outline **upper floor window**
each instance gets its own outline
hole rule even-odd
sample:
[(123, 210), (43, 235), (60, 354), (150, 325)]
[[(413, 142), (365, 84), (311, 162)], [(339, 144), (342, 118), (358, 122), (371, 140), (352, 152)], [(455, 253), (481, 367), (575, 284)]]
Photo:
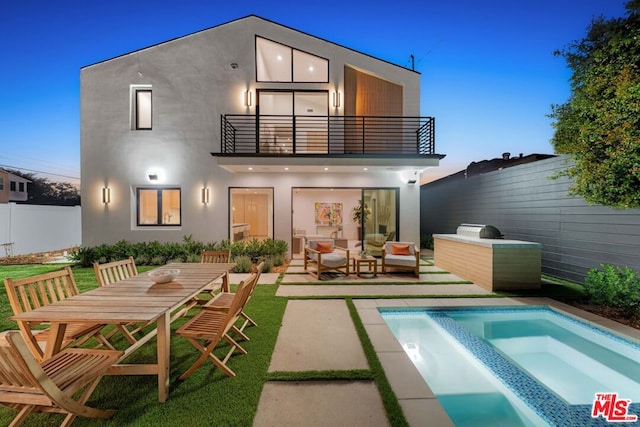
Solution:
[(132, 130), (152, 130), (152, 89), (150, 85), (131, 85), (131, 126)]
[(260, 37), (256, 37), (256, 80), (262, 82), (307, 82), (326, 83), (329, 79), (328, 71), (329, 61), (324, 58), (278, 43)]
[(167, 188), (155, 187), (150, 188), (136, 188), (137, 220), (137, 226), (181, 226), (181, 189), (171, 187)]

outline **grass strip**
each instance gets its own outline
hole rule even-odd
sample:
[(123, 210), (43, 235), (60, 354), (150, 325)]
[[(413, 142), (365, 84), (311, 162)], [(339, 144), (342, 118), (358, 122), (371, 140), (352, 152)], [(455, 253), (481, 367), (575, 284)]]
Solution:
[(330, 370), (326, 371), (287, 371), (271, 372), (267, 374), (267, 381), (332, 381), (336, 380), (343, 381), (352, 381), (363, 380), (370, 381), (374, 380), (373, 373), (369, 370)]
[(384, 372), (384, 370), (376, 354), (374, 347), (370, 340), (351, 298), (345, 298), (351, 317), (358, 335), (373, 376), (373, 379), (381, 396), (382, 400), (390, 425), (397, 427), (410, 427), (403, 413), (402, 409), (394, 392)]

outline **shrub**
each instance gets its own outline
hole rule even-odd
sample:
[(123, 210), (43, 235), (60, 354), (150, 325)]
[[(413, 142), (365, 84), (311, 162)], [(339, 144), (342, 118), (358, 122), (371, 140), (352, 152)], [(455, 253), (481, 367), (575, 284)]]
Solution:
[(420, 239), (420, 248), (425, 249), (433, 249), (433, 236), (430, 234), (421, 234)]
[(83, 267), (90, 267), (95, 259), (95, 253), (93, 247), (82, 247), (82, 246), (72, 250), (69, 254), (68, 258), (73, 262)]
[(606, 306), (619, 308), (623, 310), (629, 315), (636, 316), (640, 316), (640, 275), (628, 267), (623, 268), (606, 264), (602, 264), (600, 269), (592, 269), (587, 273), (584, 283), (584, 289), (590, 304)]
[(276, 254), (271, 257), (273, 261), (273, 265), (276, 266), (280, 266), (284, 264), (285, 262), (285, 255), (283, 254)]
[(246, 256), (254, 263), (265, 257), (274, 257), (274, 265), (282, 265), (288, 246), (284, 240), (266, 239), (262, 240), (254, 239), (232, 243), (227, 239), (220, 242), (204, 243), (196, 241), (189, 235), (183, 237), (183, 243), (168, 242), (163, 244), (157, 241), (132, 243), (122, 240), (112, 245), (103, 244), (93, 247), (78, 247), (70, 253), (70, 260), (87, 268), (95, 261), (103, 263), (125, 259), (130, 256), (134, 257), (136, 265), (163, 265), (169, 260), (173, 262), (199, 262), (202, 250), (231, 250), (232, 257)]
[(234, 258), (236, 265), (233, 270), (236, 273), (248, 273), (252, 271), (253, 263), (250, 257), (243, 255), (241, 255)]

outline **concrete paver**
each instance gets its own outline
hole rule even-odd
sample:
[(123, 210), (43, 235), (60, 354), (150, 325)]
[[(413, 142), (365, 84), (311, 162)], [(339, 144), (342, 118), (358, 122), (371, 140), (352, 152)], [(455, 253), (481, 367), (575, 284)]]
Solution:
[(263, 390), (254, 422), (254, 427), (267, 427), (276, 426), (281, 427), (294, 426), (317, 427), (335, 426), (354, 427), (385, 426), (389, 425), (379, 393), (374, 383), (366, 381), (326, 381), (322, 382), (270, 382), (266, 384)]
[(272, 357), (269, 372), (280, 371), (344, 370), (369, 368), (364, 352), (344, 300), (291, 300), (287, 304), (281, 327)]

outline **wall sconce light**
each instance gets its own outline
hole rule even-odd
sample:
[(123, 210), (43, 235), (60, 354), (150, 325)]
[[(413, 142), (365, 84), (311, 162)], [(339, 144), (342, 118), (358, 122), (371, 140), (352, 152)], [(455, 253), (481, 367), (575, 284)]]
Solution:
[(252, 106), (252, 94), (250, 90), (246, 90), (244, 94), (244, 105), (248, 107)]
[(333, 106), (337, 108), (341, 107), (341, 96), (340, 92), (337, 91), (333, 93)]
[(102, 189), (102, 203), (107, 204), (109, 204), (111, 200), (110, 199), (110, 189), (109, 187), (105, 187), (103, 188)]
[(415, 185), (417, 181), (416, 179), (409, 179), (407, 182), (408, 185)]
[(158, 179), (158, 174), (154, 172), (152, 172), (148, 174), (148, 179), (151, 181), (157, 181)]
[(201, 191), (201, 200), (203, 204), (208, 204), (209, 202), (209, 190), (207, 187), (203, 187)]

